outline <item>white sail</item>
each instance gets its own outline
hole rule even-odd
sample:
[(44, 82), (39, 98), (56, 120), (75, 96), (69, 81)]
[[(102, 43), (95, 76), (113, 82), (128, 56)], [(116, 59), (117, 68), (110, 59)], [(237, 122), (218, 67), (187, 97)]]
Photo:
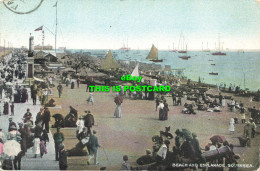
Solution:
[(131, 75), (132, 77), (135, 76), (139, 76), (139, 64), (137, 64)]

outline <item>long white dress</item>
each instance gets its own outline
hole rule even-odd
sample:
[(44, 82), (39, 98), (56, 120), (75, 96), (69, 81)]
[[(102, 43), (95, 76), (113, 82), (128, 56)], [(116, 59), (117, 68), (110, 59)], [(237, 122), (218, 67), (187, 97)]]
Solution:
[(39, 138), (35, 138), (34, 140), (34, 144), (33, 149), (34, 154), (40, 154), (40, 139)]
[(80, 133), (83, 131), (84, 125), (84, 121), (81, 119), (80, 119), (77, 124), (77, 128), (79, 134)]
[(114, 117), (119, 118), (123, 117), (122, 116), (121, 109), (121, 105), (117, 105), (116, 109), (114, 113)]
[(230, 121), (230, 125), (229, 130), (230, 132), (234, 132), (235, 130), (235, 126), (234, 125), (235, 123), (233, 118), (231, 118)]
[(226, 105), (226, 101), (223, 97), (222, 102), (222, 107), (225, 107)]

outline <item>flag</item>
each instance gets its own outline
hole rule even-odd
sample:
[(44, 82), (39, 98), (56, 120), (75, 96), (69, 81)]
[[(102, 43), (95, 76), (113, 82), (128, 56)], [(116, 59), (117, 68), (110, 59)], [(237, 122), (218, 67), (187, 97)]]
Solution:
[(54, 6), (52, 7), (57, 7), (57, 1)]
[(43, 29), (43, 26), (40, 27), (34, 30), (35, 31), (39, 31)]

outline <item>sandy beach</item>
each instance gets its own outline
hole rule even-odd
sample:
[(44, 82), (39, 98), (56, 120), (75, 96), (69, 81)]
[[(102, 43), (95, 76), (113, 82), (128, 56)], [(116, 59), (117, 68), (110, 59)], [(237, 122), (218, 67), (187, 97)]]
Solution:
[[(131, 166), (136, 166), (135, 160), (139, 157), (145, 154), (145, 149), (152, 149), (152, 136), (159, 135), (159, 131), (164, 130), (164, 127), (171, 126), (171, 133), (174, 133), (177, 128), (185, 128), (193, 132), (197, 133), (199, 142), (202, 149), (209, 142), (209, 138), (215, 135), (221, 135), (225, 136), (227, 140), (235, 146), (234, 151), (242, 157), (238, 161), (239, 164), (252, 164), (256, 169), (259, 165), (259, 134), (253, 139), (251, 147), (239, 147), (239, 142), (237, 137), (242, 136), (244, 124), (241, 124), (239, 112), (230, 112), (227, 107), (222, 108), (222, 112), (218, 113), (214, 112), (198, 111), (196, 115), (181, 114), (182, 106), (173, 106), (171, 97), (166, 97), (169, 107), (169, 117), (167, 121), (162, 121), (158, 120), (158, 112), (155, 112), (155, 101), (143, 100), (138, 100), (124, 99), (122, 110), (123, 116), (119, 119), (113, 117), (116, 106), (114, 102), (115, 93), (111, 92), (94, 92), (94, 105), (88, 104), (86, 100), (90, 94), (86, 90), (86, 85), (81, 84), (79, 88), (71, 89), (63, 84), (64, 90), (61, 98), (58, 98), (57, 90), (53, 87), (54, 95), (50, 98), (54, 98), (56, 106), (61, 106), (61, 109), (51, 109), (51, 114), (60, 113), (64, 116), (68, 114), (70, 105), (77, 109), (80, 116), (84, 115), (84, 110), (90, 110), (95, 118), (95, 125), (92, 129), (97, 131), (97, 135), (99, 139), (99, 143), (105, 148), (105, 153), (101, 148), (99, 151), (99, 161), (100, 165), (96, 166), (86, 166), (87, 157), (68, 157), (68, 169), (76, 170), (89, 169), (98, 169), (104, 165), (109, 169), (120, 169), (123, 155), (128, 155)], [(78, 141), (76, 138), (76, 128), (65, 128), (60, 130), (65, 134), (65, 139), (64, 143), (67, 150), (73, 148)], [(233, 97), (239, 102), (241, 101), (247, 107), (255, 106), (259, 108), (259, 103), (255, 102), (249, 102), (249, 98), (239, 97)], [(239, 124), (235, 124), (235, 134), (230, 134), (229, 130), (229, 122), (231, 117), (235, 117), (239, 118)], [(217, 89), (211, 88), (207, 93), (218, 94)], [(170, 150), (174, 144), (174, 140), (171, 139)], [(227, 92), (222, 95), (230, 95)], [(54, 117), (51, 123), (54, 124)], [(246, 168), (239, 168), (240, 171)], [(53, 134), (56, 129), (52, 129)], [(191, 103), (184, 100), (183, 104), (186, 102)], [(229, 99), (226, 103), (230, 103)], [(250, 117), (247, 114), (247, 119)], [(107, 153), (108, 161), (106, 157)]]

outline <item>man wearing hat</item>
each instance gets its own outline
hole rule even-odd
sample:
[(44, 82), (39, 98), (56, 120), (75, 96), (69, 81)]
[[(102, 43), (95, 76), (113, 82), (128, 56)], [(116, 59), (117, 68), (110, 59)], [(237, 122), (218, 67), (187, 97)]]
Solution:
[(87, 132), (89, 135), (91, 133), (91, 129), (94, 124), (94, 117), (91, 113), (90, 110), (85, 110), (85, 114), (86, 112), (87, 114), (85, 117), (85, 121), (84, 126), (87, 127), (88, 131), (87, 129)]
[(60, 144), (59, 147), (60, 158), (59, 159), (59, 166), (60, 170), (67, 170), (67, 166), (68, 168), (67, 163), (67, 151), (66, 153), (64, 144)]
[(57, 87), (58, 92), (59, 96), (60, 99), (63, 89), (63, 88), (60, 82), (59, 85)]
[(250, 148), (251, 144), (252, 130), (252, 125), (251, 127), (250, 122), (246, 121), (245, 125), (246, 124), (244, 127), (244, 138), (245, 136), (248, 140), (247, 143), (247, 147), (248, 145)]
[(46, 106), (44, 111), (42, 120), (44, 121), (42, 123), (42, 127), (43, 129), (45, 124), (45, 128), (47, 132), (48, 134), (49, 132), (49, 124), (51, 116), (50, 112)]
[(201, 152), (202, 154), (198, 139), (197, 138), (197, 134), (196, 133), (192, 133), (192, 137), (194, 138), (191, 139), (191, 143), (193, 148), (195, 152), (195, 157), (197, 158), (201, 158)]
[(39, 124), (37, 123), (42, 123), (42, 118), (43, 108), (40, 108), (40, 111), (38, 112), (36, 116), (35, 125)]
[(252, 138), (256, 137), (255, 136), (256, 125), (253, 119), (251, 117), (249, 120), (252, 131)]
[(97, 131), (93, 130), (93, 135), (90, 136), (89, 141), (87, 145), (89, 152), (89, 157), (87, 163), (89, 165), (92, 158), (94, 157), (94, 165), (98, 165), (99, 164), (98, 161), (98, 148), (102, 146), (100, 144), (99, 146), (97, 135), (96, 137), (96, 132)]
[(57, 162), (59, 159), (60, 153), (59, 155), (60, 151), (59, 153), (59, 147), (62, 143), (64, 141), (64, 137), (63, 133), (60, 132), (60, 128), (57, 128), (57, 131), (54, 135), (55, 149), (56, 158)]

